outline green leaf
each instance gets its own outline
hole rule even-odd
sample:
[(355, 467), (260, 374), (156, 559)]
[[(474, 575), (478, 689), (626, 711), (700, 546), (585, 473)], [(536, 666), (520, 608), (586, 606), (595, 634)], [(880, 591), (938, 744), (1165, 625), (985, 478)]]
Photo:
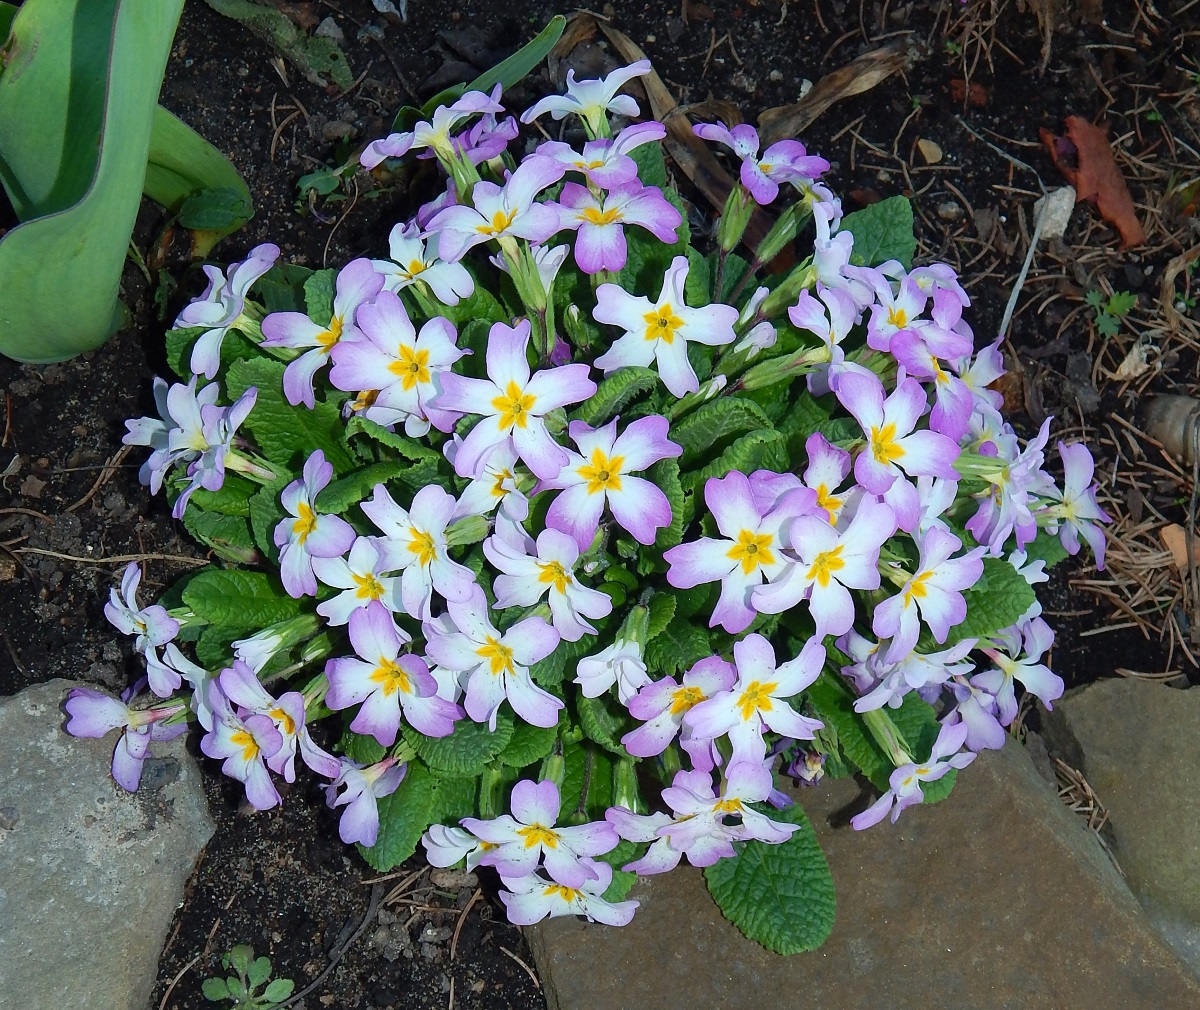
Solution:
[(200, 190), (187, 198), (179, 210), (179, 224), (192, 230), (230, 233), (246, 224), (253, 215), (253, 206), (247, 193), (231, 186)]
[(482, 281), (476, 279), (472, 295), (451, 306), (436, 301), (439, 315), (448, 319), (456, 327), (462, 327), (475, 320), (491, 323), (507, 320), (510, 316), (501, 303)]
[(637, 880), (637, 874), (623, 871), (619, 868), (637, 858), (639, 845), (622, 839), (614, 849), (597, 857), (601, 861), (608, 863), (614, 869), (612, 881), (603, 896), (604, 900), (611, 902), (624, 900)]
[(277, 579), (263, 573), (232, 569), (210, 569), (202, 570), (190, 581), (183, 594), (185, 604), (213, 626), (226, 629), (257, 630), (300, 614), (301, 606), (298, 601), (285, 594)]
[(266, 988), (262, 994), (263, 998), (273, 1003), (278, 1003), (287, 999), (294, 990), (295, 984), (292, 979), (274, 979)]
[(1069, 556), (1059, 537), (1042, 530), (1037, 535), (1033, 541), (1026, 545), (1025, 550), (1029, 562), (1040, 560), (1045, 561), (1045, 568), (1049, 569)]
[(747, 936), (773, 952), (787, 955), (818, 949), (832, 931), (835, 911), (834, 887), (828, 864), (803, 809), (798, 804), (783, 811), (771, 811), (771, 818), (800, 825), (788, 841), (776, 846), (755, 840), (745, 843), (736, 857), (723, 859), (704, 870), (708, 889), (725, 916)]
[(319, 511), (323, 513), (342, 514), (359, 502), (371, 496), (377, 484), (386, 484), (394, 478), (401, 478), (415, 467), (408, 460), (373, 464), (353, 472), (349, 476), (332, 482), (318, 494), (316, 503)]
[(346, 449), (343, 437), (344, 428), (338, 405), (318, 399), (313, 410), (287, 403), (282, 392), (284, 364), (272, 358), (238, 359), (228, 370), (226, 386), (228, 396), (234, 400), (252, 385), (257, 388), (257, 400), (244, 425), (270, 461), (290, 467), (295, 463), (302, 464), (314, 450), (321, 449), (336, 473), (344, 473), (354, 468), (355, 463)]
[(393, 432), (374, 421), (355, 415), (350, 418), (345, 427), (347, 440), (356, 435), (365, 435), (377, 442), (394, 450), (403, 458), (416, 462), (431, 460), (440, 463), (443, 457), (439, 452), (397, 433)]
[(224, 978), (211, 977), (206, 979), (202, 982), (201, 989), (203, 994), (207, 1000), (215, 1002), (222, 1001), (229, 999), (230, 995), (228, 987)]
[(248, 967), (246, 972), (251, 988), (257, 988), (271, 976), (271, 962), (269, 958), (265, 956), (261, 956), (253, 961)]
[(293, 264), (283, 263), (275, 266), (256, 282), (254, 288), (259, 294), (267, 312), (305, 311), (303, 288), (304, 282), (315, 272), (309, 268)]
[(321, 88), (330, 87), (330, 81), (344, 92), (352, 86), (354, 77), (342, 51), (332, 39), (319, 35), (308, 35), (277, 9), (244, 0), (206, 0), (209, 6), (223, 15), (241, 22), (262, 39), (274, 47), (305, 75), (310, 82)]
[(258, 555), (247, 519), (233, 515), (201, 511), (193, 506), (184, 513), (184, 524), (193, 537), (216, 553), (220, 558), (239, 564), (252, 564)]
[(199, 664), (209, 670), (219, 670), (231, 664), (232, 660), (231, 642), (243, 634), (244, 630), (226, 628), (222, 626), (204, 626), (196, 642), (196, 653)]
[(1130, 312), (1137, 304), (1137, 295), (1127, 290), (1113, 292), (1107, 301), (1106, 312), (1116, 316), (1123, 316)]
[(685, 282), (685, 300), (688, 305), (694, 307), (700, 307), (711, 303), (712, 278), (708, 259), (693, 247), (689, 246), (686, 252), (689, 264), (689, 269)]
[(734, 470), (748, 474), (760, 469), (782, 472), (787, 471), (789, 462), (784, 435), (772, 429), (758, 429), (739, 438), (726, 448), (717, 459), (698, 470), (684, 474), (681, 479), (684, 487), (691, 489), (700, 488), (708, 478), (721, 477)]
[(231, 949), (228, 954), (228, 964), (241, 975), (248, 974), (254, 951), (250, 945), (242, 944)]
[(969, 638), (982, 639), (1014, 625), (1036, 601), (1036, 594), (1028, 582), (1006, 559), (988, 557), (983, 560), (984, 571), (980, 582), (963, 593), (967, 606), (967, 616), (964, 622), (951, 628), (946, 644), (937, 644), (926, 628), (918, 643), (918, 649), (923, 652), (939, 651)]
[(656, 462), (646, 473), (649, 480), (664, 493), (671, 509), (672, 520), (669, 526), (659, 529), (654, 546), (660, 551), (664, 551), (681, 543), (684, 529), (689, 518), (687, 514), (687, 501), (681, 480), (678, 460), (673, 457)]
[(306, 313), (315, 324), (325, 326), (331, 322), (334, 312), (334, 301), (336, 294), (336, 271), (332, 269), (322, 269), (315, 272), (306, 279), (303, 285)]
[(557, 734), (557, 727), (544, 728), (534, 726), (521, 720), (517, 720), (510, 740), (498, 757), (499, 762), (507, 766), (519, 769), (539, 761), (552, 751)]
[(360, 853), (375, 870), (385, 872), (407, 859), (414, 853), (421, 836), (432, 822), (437, 791), (435, 778), (423, 764), (415, 760), (409, 762), (407, 774), (395, 792), (378, 800), (380, 827), (376, 844), (370, 847), (359, 846)]
[(806, 692), (806, 697), (819, 718), (835, 730), (845, 758), (856, 766), (879, 789), (886, 789), (893, 766), (863, 726), (861, 719), (853, 709), (854, 697), (837, 675), (824, 670)]
[(763, 408), (752, 400), (733, 396), (723, 396), (702, 404), (671, 428), (671, 438), (684, 449), (679, 463), (682, 469), (693, 468), (701, 457), (708, 456), (725, 448), (730, 436), (757, 429), (770, 429), (772, 425)]
[(628, 757), (628, 753), (619, 741), (627, 727), (628, 720), (619, 713), (615, 702), (606, 696), (590, 698), (580, 695), (577, 700), (577, 708), (581, 727), (587, 737), (607, 750), (622, 757)]
[(908, 198), (901, 196), (894, 196), (844, 216), (839, 231), (848, 231), (855, 237), (851, 262), (856, 265), (872, 267), (891, 259), (899, 260), (906, 270), (910, 268), (916, 249), (912, 208)]
[(653, 142), (637, 147), (630, 155), (638, 166), (638, 180), (645, 186), (654, 186), (664, 189), (668, 186), (668, 178), (665, 158), (659, 142)]
[(278, 549), (274, 543), (273, 537), (274, 529), (283, 518), (285, 513), (280, 502), (280, 494), (292, 479), (289, 474), (268, 485), (263, 486), (250, 500), (250, 525), (254, 542), (266, 557), (274, 562), (278, 556)]
[(455, 824), (463, 817), (475, 815), (479, 809), (477, 805), (480, 783), (478, 777), (445, 777), (434, 774), (434, 796), (430, 814), (430, 823)]
[(620, 413), (623, 407), (646, 393), (653, 391), (658, 381), (657, 373), (651, 369), (638, 366), (627, 366), (619, 369), (598, 384), (597, 392), (570, 415), (572, 420), (579, 419), (594, 427), (604, 424), (614, 416)]
[(551, 654), (530, 668), (531, 678), (541, 687), (552, 690), (562, 683), (563, 679), (573, 679), (576, 672), (576, 661), (587, 654), (595, 647), (596, 637), (592, 635), (585, 635), (576, 642), (561, 641)]
[(208, 512), (215, 512), (232, 516), (246, 517), (250, 516), (249, 499), (258, 491), (259, 486), (238, 474), (227, 471), (222, 487), (215, 492), (200, 488), (195, 491), (190, 500), (190, 505)]
[(667, 626), (647, 645), (645, 659), (648, 668), (670, 677), (685, 672), (697, 662), (713, 654), (708, 631), (688, 621), (676, 620)]
[(495, 757), (503, 751), (513, 736), (513, 719), (506, 713), (499, 713), (495, 732), (490, 731), (486, 724), (461, 719), (450, 736), (439, 738), (427, 737), (406, 724), (403, 729), (404, 740), (412, 747), (431, 770), (446, 776), (476, 776), (482, 773)]
[(647, 642), (651, 641), (669, 627), (676, 613), (678, 600), (674, 593), (657, 593), (650, 600), (648, 604), (649, 615), (648, 619)]
[(1096, 328), (1104, 337), (1112, 337), (1120, 332), (1120, 321), (1114, 316), (1106, 312), (1101, 312), (1096, 319)]
[(0, 304), (0, 353), (27, 363), (63, 360), (102, 344), (127, 318), (118, 296), (127, 252), (140, 206), (159, 92), (184, 0), (160, 0), (156, 3), (111, 0), (107, 2), (26, 2), (15, 16), (0, 78), (0, 177), (20, 224), (0, 238), (0, 273), (4, 289)]
[(862, 430), (852, 418), (831, 419), (831, 410), (838, 406), (832, 395), (818, 398), (801, 391), (775, 427), (786, 436), (788, 457), (796, 464), (806, 459), (805, 446), (808, 438), (814, 433), (820, 433), (829, 441), (836, 444), (845, 443), (862, 436)]
[[(577, 810), (589, 819), (603, 818), (604, 812), (612, 803), (612, 779), (615, 766), (612, 757), (589, 742), (570, 744), (564, 748), (564, 774), (560, 794), (562, 803), (559, 823), (565, 823)], [(587, 791), (586, 802), (580, 803), (585, 785)]]

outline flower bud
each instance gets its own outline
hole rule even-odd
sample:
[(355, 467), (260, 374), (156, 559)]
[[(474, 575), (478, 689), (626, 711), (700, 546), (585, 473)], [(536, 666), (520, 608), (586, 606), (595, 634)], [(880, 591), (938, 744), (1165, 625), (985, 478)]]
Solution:
[(640, 794), (637, 781), (636, 762), (630, 758), (621, 758), (617, 763), (613, 771), (613, 805), (624, 808), (638, 814), (645, 814), (647, 807)]

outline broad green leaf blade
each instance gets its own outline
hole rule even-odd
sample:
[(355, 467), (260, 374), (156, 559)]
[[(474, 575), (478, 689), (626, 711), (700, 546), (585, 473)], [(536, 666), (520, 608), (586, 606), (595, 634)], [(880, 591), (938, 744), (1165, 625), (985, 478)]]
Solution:
[(938, 644), (926, 628), (919, 639), (918, 648), (920, 652), (931, 652), (943, 649), (969, 638), (980, 639), (1010, 627), (1018, 621), (1036, 601), (1036, 595), (1027, 580), (1005, 558), (984, 558), (983, 576), (974, 586), (963, 592), (968, 614), (963, 622), (951, 628), (946, 644)]
[(798, 804), (786, 810), (767, 813), (773, 820), (800, 825), (789, 840), (776, 846), (753, 840), (745, 844), (737, 856), (721, 860), (704, 870), (707, 887), (725, 916), (747, 936), (773, 952), (787, 955), (818, 949), (832, 931), (835, 910), (834, 887), (828, 864), (803, 809)]
[(430, 772), (417, 761), (411, 761), (404, 779), (396, 791), (378, 801), (380, 827), (376, 844), (370, 848), (359, 845), (359, 851), (370, 865), (379, 872), (387, 871), (413, 854), (421, 836), (432, 822), (437, 789), (436, 780)]
[(698, 661), (712, 655), (709, 633), (704, 629), (688, 621), (678, 620), (668, 625), (647, 645), (645, 659), (648, 668), (654, 672), (672, 676), (685, 672)]
[(12, 22), (19, 8), (13, 4), (5, 2), (0, 2), (0, 39), (6, 39), (9, 33)]
[[(158, 94), (183, 0), (59, 0), (25, 4), (16, 16), (7, 68), (0, 76), (0, 177), (22, 222), (0, 240), (0, 353), (29, 363), (62, 360), (101, 344), (125, 318), (117, 296), (129, 240), (139, 208)], [(98, 151), (94, 161), (83, 152)]]
[(596, 393), (570, 415), (572, 419), (579, 419), (594, 427), (600, 426), (619, 413), (628, 404), (656, 387), (658, 382), (658, 374), (651, 369), (638, 366), (627, 366), (619, 369), (599, 383)]
[(916, 249), (912, 208), (908, 198), (901, 196), (894, 196), (844, 216), (839, 231), (848, 231), (855, 237), (851, 262), (857, 265), (876, 266), (890, 259), (898, 259), (906, 270), (910, 268)]
[(772, 425), (764, 409), (753, 401), (745, 398), (731, 396), (718, 398), (703, 404), (672, 427), (670, 437), (684, 449), (679, 464), (685, 470), (693, 468), (703, 457), (718, 453), (725, 447), (731, 436), (758, 429), (770, 429)]
[(844, 683), (836, 676), (826, 671), (807, 689), (806, 695), (818, 718), (835, 730), (844, 756), (869, 778), (876, 787), (882, 790), (888, 788), (888, 779), (893, 769), (889, 760), (865, 729), (860, 717), (853, 709), (854, 697)]
[(441, 738), (431, 738), (406, 725), (402, 729), (404, 739), (417, 753), (433, 772), (450, 777), (473, 777), (479, 775), (497, 755), (504, 751), (514, 733), (513, 719), (506, 713), (499, 713), (495, 731), (490, 731), (487, 725), (464, 719), (457, 722), (452, 735)]
[(263, 573), (229, 569), (208, 569), (201, 572), (190, 581), (183, 594), (184, 603), (211, 626), (228, 630), (257, 630), (298, 615), (301, 608), (300, 602), (286, 595), (278, 581)]
[(535, 726), (517, 719), (512, 737), (497, 759), (505, 765), (519, 769), (542, 759), (552, 751), (557, 734), (557, 727), (543, 728)]

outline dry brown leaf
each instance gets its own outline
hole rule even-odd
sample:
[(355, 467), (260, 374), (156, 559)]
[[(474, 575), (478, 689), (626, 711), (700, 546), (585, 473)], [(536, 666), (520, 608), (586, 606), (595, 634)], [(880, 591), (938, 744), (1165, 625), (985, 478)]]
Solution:
[[(1038, 132), (1056, 166), (1077, 191), (1077, 199), (1095, 202), (1103, 218), (1116, 227), (1122, 238), (1122, 248), (1128, 248), (1145, 243), (1146, 237), (1124, 178), (1116, 164), (1105, 128), (1096, 126), (1081, 117), (1071, 116), (1066, 118), (1067, 133), (1061, 137), (1044, 128)], [(1078, 163), (1074, 166), (1068, 160), (1073, 153)]]
[(988, 106), (989, 96), (988, 90), (982, 85), (976, 82), (968, 83), (965, 79), (959, 78), (950, 80), (950, 95), (953, 102), (981, 108)]
[(910, 46), (904, 37), (866, 53), (840, 68), (824, 76), (795, 104), (765, 110), (758, 119), (763, 145), (782, 139), (798, 136), (831, 106), (840, 100), (866, 92), (906, 66)]
[(926, 164), (931, 165), (937, 164), (943, 160), (943, 152), (940, 146), (934, 142), (924, 138), (917, 139), (917, 146)]
[[(1182, 526), (1172, 523), (1160, 529), (1160, 537), (1165, 548), (1171, 553), (1173, 562), (1178, 570), (1184, 571), (1189, 568), (1186, 531)], [(1193, 542), (1193, 559), (1200, 561), (1200, 543)]]

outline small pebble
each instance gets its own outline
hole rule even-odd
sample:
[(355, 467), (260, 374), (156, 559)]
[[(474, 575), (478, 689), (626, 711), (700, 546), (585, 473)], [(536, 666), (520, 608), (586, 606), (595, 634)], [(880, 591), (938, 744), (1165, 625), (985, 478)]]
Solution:
[(331, 15), (320, 22), (314, 33), (315, 35), (329, 39), (337, 45), (344, 45), (346, 41), (344, 32)]
[(777, 83), (783, 80), (784, 76), (782, 72), (778, 70), (771, 70), (768, 76), (770, 81)]
[(937, 205), (937, 215), (944, 220), (951, 221), (955, 221), (960, 219), (964, 216), (965, 212), (959, 203), (955, 201), (945, 201)]

